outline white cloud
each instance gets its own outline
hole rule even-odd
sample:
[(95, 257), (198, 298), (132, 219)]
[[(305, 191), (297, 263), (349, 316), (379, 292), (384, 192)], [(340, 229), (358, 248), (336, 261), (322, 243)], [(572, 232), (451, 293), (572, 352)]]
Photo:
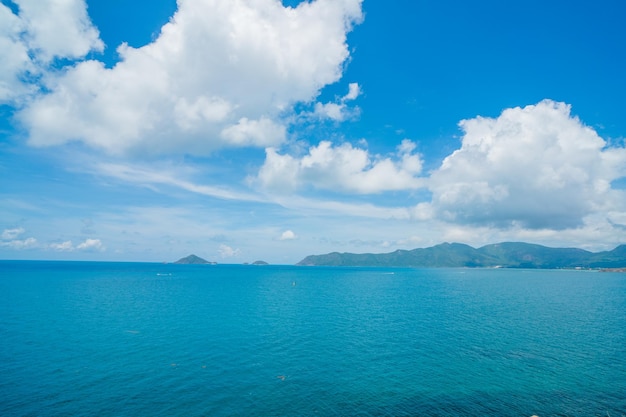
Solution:
[(446, 158), (439, 169), (432, 173), (429, 186), (433, 194), (432, 207), (421, 205), (416, 212), (423, 214), (430, 212), (435, 216), (452, 222), (501, 227), (517, 227), (533, 229), (565, 229), (583, 226), (585, 217), (599, 211), (608, 211), (617, 197), (611, 187), (611, 182), (626, 175), (626, 148), (609, 148), (604, 140), (591, 128), (582, 124), (578, 118), (570, 115), (570, 105), (544, 100), (536, 105), (507, 109), (496, 119), (480, 117), (462, 121), (459, 126), (465, 131), (461, 148)]
[(32, 91), (32, 87), (21, 82), (21, 77), (28, 72), (34, 71), (35, 67), (32, 63), (28, 54), (28, 47), (20, 38), (24, 25), (22, 21), (12, 13), (9, 8), (0, 3), (0, 103), (11, 101)]
[(239, 255), (240, 254), (240, 250), (238, 249), (234, 249), (228, 245), (222, 244), (219, 246), (218, 253), (220, 254), (221, 258), (226, 258), (235, 257)]
[(319, 103), (319, 102), (315, 104), (314, 111), (314, 116), (321, 118), (326, 118), (331, 119), (337, 121), (343, 121), (347, 117), (346, 112), (346, 106), (342, 103)]
[(35, 238), (30, 237), (22, 240), (16, 240), (6, 241), (0, 242), (0, 246), (8, 247), (14, 249), (20, 250), (23, 249), (27, 249), (37, 247), (38, 243)]
[(287, 230), (283, 232), (280, 237), (279, 240), (284, 241), (289, 240), (293, 240), (297, 238), (297, 236), (294, 232), (290, 230)]
[(183, 131), (196, 130), (201, 127), (201, 122), (204, 121), (211, 123), (219, 122), (223, 120), (230, 114), (233, 109), (232, 105), (223, 99), (218, 97), (209, 98), (204, 96), (200, 96), (190, 103), (186, 98), (182, 97), (176, 103), (174, 108), (175, 120), (178, 125)]
[(20, 228), (6, 229), (2, 231), (1, 238), (3, 240), (11, 240), (15, 239), (26, 231), (23, 228), (19, 227)]
[(344, 96), (342, 101), (354, 100), (361, 94), (361, 90), (359, 84), (357, 83), (350, 83), (349, 86), (349, 91), (346, 96)]
[[(339, 79), (349, 55), (346, 39), (347, 32), (362, 19), (361, 0), (320, 0), (302, 3), (296, 8), (283, 7), (278, 0), (223, 1), (219, 0), (179, 0), (179, 9), (154, 42), (138, 49), (123, 44), (117, 49), (122, 60), (111, 70), (98, 61), (84, 61), (57, 74), (47, 74), (44, 86), (51, 92), (34, 99), (17, 117), (29, 131), (29, 142), (37, 147), (80, 141), (113, 154), (131, 151), (205, 153), (224, 146), (275, 146), (285, 139), (285, 121), (281, 118), (298, 102), (309, 102), (317, 96), (321, 88)], [(98, 45), (87, 30), (82, 47), (64, 53), (75, 54), (89, 46), (96, 49)], [(357, 88), (351, 87), (347, 97), (356, 96)], [(46, 50), (54, 52), (56, 43), (51, 43)]]
[(64, 241), (66, 242), (57, 243), (53, 243), (49, 245), (50, 248), (57, 251), (73, 251), (74, 247), (72, 241)]
[(359, 113), (359, 108), (351, 108), (345, 103), (356, 99), (360, 94), (360, 86), (356, 83), (350, 83), (348, 93), (336, 102), (322, 103), (319, 102), (315, 103), (314, 109), (312, 116), (322, 119), (330, 119), (338, 122), (357, 117)]
[(36, 57), (46, 63), (56, 57), (71, 58), (81, 58), (92, 50), (101, 51), (105, 48), (99, 37), (99, 32), (92, 24), (87, 14), (87, 8), (84, 0), (13, 0), (19, 7), (19, 17), (25, 23), (26, 29), (24, 37), (29, 45), (29, 49), (35, 53)]
[(104, 251), (105, 248), (100, 239), (92, 239), (90, 238), (75, 246), (71, 240), (66, 241), (58, 243), (53, 243), (49, 245), (49, 248), (57, 251), (66, 252), (72, 252), (77, 250), (82, 251)]
[(273, 148), (266, 148), (266, 158), (264, 164), (260, 169), (256, 178), (251, 179), (251, 182), (259, 182), (263, 188), (279, 192), (289, 193), (295, 191), (299, 185), (299, 177), (298, 173), (300, 166), (300, 162), (295, 158), (289, 155), (281, 155)]
[(38, 243), (35, 238), (31, 237), (24, 239), (16, 239), (20, 236), (26, 232), (23, 228), (19, 227), (20, 228), (5, 229), (0, 236), (0, 247), (6, 247), (18, 250), (32, 248), (37, 247)]
[(234, 146), (274, 146), (283, 142), (285, 138), (285, 127), (276, 123), (264, 116), (259, 120), (249, 120), (244, 117), (235, 124), (224, 129), (221, 133), (221, 137)]
[(52, 59), (57, 58), (77, 59), (84, 56), (92, 50), (101, 51), (104, 47), (97, 30), (91, 23), (88, 17), (84, 0), (13, 0), (20, 12), (15, 15), (8, 6), (0, 3), (0, 102), (23, 102), (27, 96), (36, 92), (39, 87), (32, 82), (43, 75)]
[(363, 194), (378, 193), (385, 191), (418, 189), (423, 186), (423, 179), (418, 177), (422, 169), (421, 157), (414, 153), (415, 145), (406, 139), (398, 148), (398, 154), (393, 157), (378, 157), (370, 155), (367, 150), (353, 147), (349, 142), (336, 147), (327, 141), (323, 141), (317, 146), (310, 147), (308, 154), (299, 159), (288, 155), (281, 155), (273, 148), (267, 148), (265, 163), (261, 168), (256, 179), (264, 188), (283, 193), (291, 192), (305, 185), (311, 185), (318, 189), (337, 190)]
[(100, 239), (86, 239), (86, 240), (78, 245), (77, 245), (76, 249), (79, 250), (99, 251), (103, 251), (105, 249)]

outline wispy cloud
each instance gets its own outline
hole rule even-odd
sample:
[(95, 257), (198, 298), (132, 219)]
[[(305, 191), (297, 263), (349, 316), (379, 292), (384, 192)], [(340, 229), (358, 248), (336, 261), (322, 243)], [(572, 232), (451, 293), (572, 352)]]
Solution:
[(0, 246), (16, 250), (30, 249), (38, 247), (38, 242), (36, 238), (32, 237), (17, 239), (26, 232), (24, 228), (18, 227), (19, 228), (4, 229), (0, 237)]
[(7, 241), (0, 241), (0, 246), (2, 246), (18, 250), (34, 248), (38, 247), (38, 243), (36, 239), (32, 237), (20, 240), (18, 239)]
[(235, 249), (227, 245), (223, 244), (221, 244), (218, 251), (220, 256), (224, 259), (229, 258), (236, 257), (240, 255), (240, 251), (239, 249)]
[(55, 251), (63, 252), (84, 251), (97, 251), (101, 252), (107, 250), (103, 244), (100, 239), (87, 239), (75, 246), (71, 240), (55, 243), (49, 244), (49, 248)]
[(162, 168), (158, 170), (142, 167), (122, 164), (104, 163), (96, 164), (95, 173), (118, 179), (125, 182), (154, 189), (156, 185), (165, 185), (179, 188), (194, 193), (222, 199), (243, 201), (262, 202), (266, 201), (263, 197), (250, 193), (240, 192), (234, 191), (225, 187), (220, 187), (198, 184), (181, 178), (183, 174), (166, 168)]
[(309, 198), (297, 195), (270, 194), (270, 193), (259, 194), (235, 191), (225, 187), (217, 187), (199, 184), (190, 180), (180, 179), (186, 174), (165, 168), (157, 170), (145, 167), (122, 164), (101, 163), (96, 165), (94, 173), (118, 179), (130, 184), (149, 188), (157, 191), (156, 185), (165, 185), (184, 190), (191, 193), (228, 200), (269, 204), (276, 204), (289, 209), (314, 213), (334, 213), (361, 217), (384, 218), (400, 218), (407, 219), (411, 217), (410, 209), (402, 207), (396, 208), (381, 207), (370, 203), (357, 203), (343, 202), (318, 198)]
[(56, 243), (51, 243), (49, 246), (50, 249), (63, 252), (64, 251), (73, 251), (74, 247), (72, 241), (66, 241), (62, 242)]
[(308, 198), (296, 195), (291, 196), (278, 196), (274, 197), (274, 201), (284, 207), (290, 209), (299, 213), (303, 216), (337, 214), (352, 217), (372, 218), (377, 219), (398, 219), (409, 220), (411, 217), (411, 210), (407, 207), (384, 207), (369, 203), (354, 203), (320, 199)]
[(11, 240), (15, 239), (26, 231), (23, 228), (19, 227), (20, 228), (6, 229), (2, 231), (1, 238), (3, 240)]

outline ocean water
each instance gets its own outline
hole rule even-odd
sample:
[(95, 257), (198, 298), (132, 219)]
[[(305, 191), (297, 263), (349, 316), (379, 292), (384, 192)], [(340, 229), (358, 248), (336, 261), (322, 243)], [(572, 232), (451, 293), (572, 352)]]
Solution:
[(126, 263), (35, 262), (0, 261), (0, 416), (533, 416), (626, 416), (626, 274), (576, 271), (544, 271), (488, 269), (420, 269), (320, 268), (281, 266), (205, 266)]

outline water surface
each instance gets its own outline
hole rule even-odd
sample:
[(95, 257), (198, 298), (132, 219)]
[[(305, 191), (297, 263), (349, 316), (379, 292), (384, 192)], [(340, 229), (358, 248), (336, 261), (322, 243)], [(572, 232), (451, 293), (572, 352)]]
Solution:
[(626, 275), (591, 272), (478, 269), (399, 269), (266, 266), (202, 266), (162, 264), (0, 261), (0, 416), (128, 415), (173, 416), (285, 415), (296, 416), (451, 416), (455, 415), (542, 416), (626, 416)]

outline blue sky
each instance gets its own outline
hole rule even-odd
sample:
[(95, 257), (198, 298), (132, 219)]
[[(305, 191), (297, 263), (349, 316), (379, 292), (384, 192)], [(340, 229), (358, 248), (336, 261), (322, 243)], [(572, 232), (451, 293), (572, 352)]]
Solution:
[(387, 252), (455, 241), (477, 246), (505, 240), (604, 250), (626, 242), (626, 105), (626, 52), (623, 2), (526, 1), (515, 4), (505, 2), (329, 0), (310, 1), (240, 0), (124, 1), (120, 0), (0, 0), (0, 258), (171, 261), (191, 253), (222, 263), (253, 262), (294, 263), (310, 254), (332, 252)]

